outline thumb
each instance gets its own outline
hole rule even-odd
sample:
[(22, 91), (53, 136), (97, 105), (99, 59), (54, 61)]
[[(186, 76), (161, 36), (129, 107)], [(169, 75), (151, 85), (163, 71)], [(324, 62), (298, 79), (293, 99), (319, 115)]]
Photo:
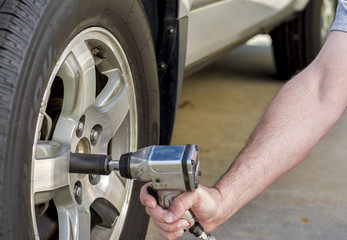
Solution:
[(164, 216), (164, 221), (167, 223), (172, 223), (182, 218), (182, 217), (187, 209), (188, 210), (199, 203), (199, 195), (198, 190), (194, 190), (196, 191), (185, 192), (176, 197), (172, 203), (168, 210)]

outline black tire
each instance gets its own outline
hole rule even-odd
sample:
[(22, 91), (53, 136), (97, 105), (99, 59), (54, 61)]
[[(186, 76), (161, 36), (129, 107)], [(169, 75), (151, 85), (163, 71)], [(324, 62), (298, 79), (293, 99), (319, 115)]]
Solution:
[[(146, 16), (140, 1), (76, 0), (43, 1), (33, 0), (6, 0), (0, 2), (0, 123), (0, 239), (35, 239), (37, 232), (34, 225), (35, 219), (31, 203), (32, 195), (32, 169), (33, 149), (39, 113), (46, 88), (49, 80), (59, 58), (72, 39), (82, 31), (91, 27), (97, 27), (105, 29), (117, 39), (124, 50), (131, 69), (136, 99), (138, 122), (137, 148), (159, 143), (159, 93), (154, 48)], [(138, 198), (141, 183), (134, 183), (125, 223), (121, 233), (119, 239), (144, 239), (146, 234), (148, 218)], [(51, 234), (51, 239), (57, 239), (57, 234)]]
[[(290, 21), (284, 23), (274, 29), (270, 34), (272, 41), (273, 50), (276, 68), (277, 77), (283, 80), (287, 80), (296, 73), (306, 67), (317, 55), (326, 38), (329, 28), (333, 22), (336, 6), (336, 0), (311, 0), (304, 11), (297, 14), (295, 18)], [(329, 8), (330, 11), (329, 16), (326, 16), (324, 20), (322, 14), (324, 10)]]

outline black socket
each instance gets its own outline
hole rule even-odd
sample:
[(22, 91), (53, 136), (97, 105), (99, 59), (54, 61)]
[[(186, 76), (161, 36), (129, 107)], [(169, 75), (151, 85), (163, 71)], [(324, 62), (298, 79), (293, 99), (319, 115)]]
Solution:
[(111, 159), (112, 158), (108, 155), (88, 154), (74, 153), (70, 153), (70, 167), (69, 172), (72, 173), (91, 174), (104, 175), (108, 175), (112, 172), (109, 169), (108, 164)]
[(119, 169), (120, 175), (125, 178), (132, 179), (132, 177), (130, 171), (130, 162), (132, 154), (131, 151), (130, 153), (122, 154), (120, 158), (120, 162)]

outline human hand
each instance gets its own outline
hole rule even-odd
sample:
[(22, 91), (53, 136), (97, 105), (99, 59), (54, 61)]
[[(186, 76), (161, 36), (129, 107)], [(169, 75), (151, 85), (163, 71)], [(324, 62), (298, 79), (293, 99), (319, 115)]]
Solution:
[(140, 202), (146, 207), (146, 211), (153, 219), (154, 224), (158, 227), (159, 233), (161, 236), (167, 239), (175, 239), (181, 236), (188, 225), (188, 222), (184, 219), (182, 217), (186, 210), (191, 209), (197, 220), (207, 232), (215, 230), (218, 226), (224, 222), (223, 213), (221, 210), (222, 197), (219, 191), (215, 188), (208, 188), (201, 185), (194, 191), (184, 192), (175, 199), (169, 209), (165, 210), (158, 205), (154, 197), (147, 193), (147, 187), (152, 185), (149, 182), (142, 187), (140, 195)]

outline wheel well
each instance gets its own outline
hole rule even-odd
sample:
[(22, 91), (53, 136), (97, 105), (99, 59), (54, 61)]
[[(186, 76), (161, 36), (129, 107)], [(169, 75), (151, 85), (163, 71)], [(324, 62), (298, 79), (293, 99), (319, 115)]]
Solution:
[(178, 87), (178, 31), (178, 26), (179, 26), (177, 17), (178, 9), (178, 0), (162, 0), (158, 1), (146, 0), (141, 0), (147, 16), (156, 52), (157, 68), (160, 93), (160, 144), (166, 145), (170, 143), (173, 129), (176, 109), (178, 99), (177, 95)]

